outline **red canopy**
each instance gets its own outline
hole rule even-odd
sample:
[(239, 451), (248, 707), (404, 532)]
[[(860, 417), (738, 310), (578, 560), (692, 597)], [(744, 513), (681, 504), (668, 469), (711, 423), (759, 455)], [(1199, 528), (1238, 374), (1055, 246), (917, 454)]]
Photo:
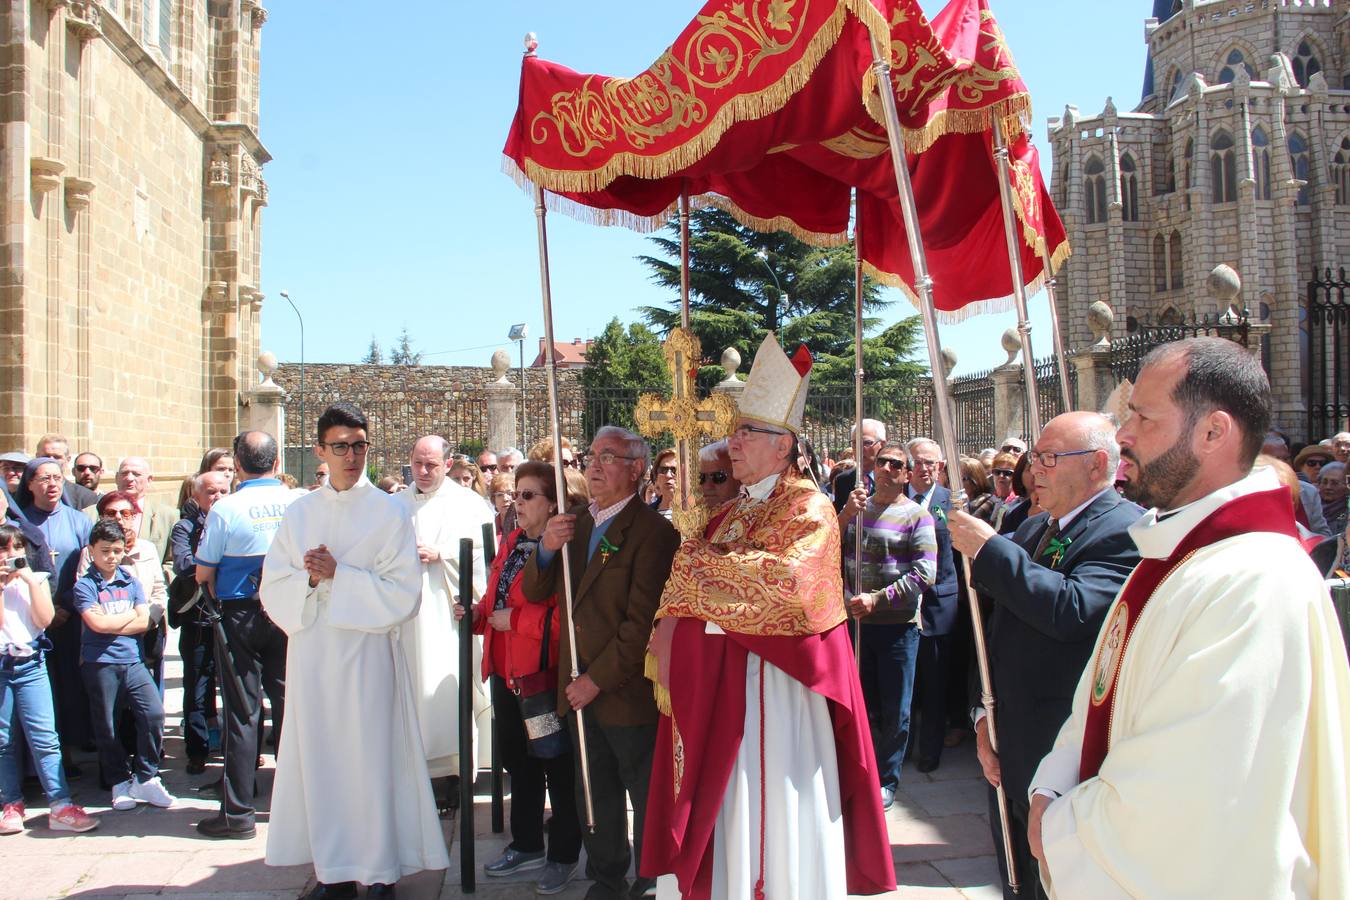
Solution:
[(788, 231), (819, 246), (847, 241), (853, 189), (857, 190), (860, 253), (871, 274), (911, 293), (912, 273), (873, 70), (872, 41), (889, 51), (892, 88), (898, 101), (937, 309), (968, 314), (1012, 293), (989, 130), (998, 115), (1012, 141), (1018, 214), (1024, 226), (1023, 274), (1033, 286), (1043, 275), (1037, 246), (1045, 240), (1058, 263), (1069, 251), (1021, 121), (1031, 104), (986, 0), (955, 0), (930, 24), (914, 0), (710, 0), (655, 64), (631, 79), (583, 75), (528, 54), (523, 63), (519, 104), (505, 148), (505, 167), (519, 182), (544, 187), (552, 207), (589, 221), (651, 231), (664, 225), (684, 191), (695, 205), (722, 206), (751, 228)]

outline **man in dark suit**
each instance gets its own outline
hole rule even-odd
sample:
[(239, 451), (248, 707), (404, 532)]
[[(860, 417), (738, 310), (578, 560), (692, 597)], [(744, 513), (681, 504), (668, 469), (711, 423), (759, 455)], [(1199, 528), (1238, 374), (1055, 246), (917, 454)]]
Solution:
[[(579, 676), (571, 680), (571, 649), (566, 636), (561, 642), (558, 715), (568, 721), (579, 768), (577, 717), (570, 713), (583, 710), (595, 822), (595, 833), (583, 835), (588, 858), (587, 873), (595, 882), (585, 897), (608, 900), (627, 897), (626, 874), (634, 855), (641, 859), (642, 833), (658, 718), (651, 682), (643, 676), (645, 655), (659, 602), (680, 537), (661, 514), (642, 503), (635, 495), (647, 465), (648, 447), (639, 437), (618, 427), (601, 428), (593, 441), (586, 475), (592, 498), (590, 506), (553, 517), (547, 525), (538, 550), (524, 568), (522, 587), (529, 600), (542, 601), (556, 593), (561, 607), (564, 595), (563, 568), (559, 551), (566, 545), (571, 571)], [(634, 811), (634, 841), (629, 848), (626, 791)], [(631, 893), (639, 897), (651, 884), (638, 878)], [(577, 771), (578, 809), (585, 809), (581, 776)]]
[[(1012, 536), (997, 535), (982, 521), (957, 511), (949, 516), (953, 545), (972, 560), (971, 575), (977, 591), (993, 600), (995, 606), (987, 628), (989, 661), (997, 705), (998, 754), (993, 753), (983, 709), (976, 710), (977, 749), (984, 773), (991, 785), (1004, 784), (1019, 882), (1036, 886), (1034, 896), (1044, 897), (1027, 841), (1028, 786), (1039, 762), (1050, 749), (1070, 710), (1073, 693), (1090, 655), (1108, 608), (1141, 557), (1127, 530), (1143, 510), (1119, 496), (1112, 486), (1120, 455), (1112, 421), (1094, 412), (1071, 412), (1049, 421), (1028, 457), (1040, 504), (1047, 511), (1025, 521)], [(992, 788), (991, 821), (997, 848), (1003, 844)]]
[[(880, 449), (887, 439), (887, 432), (884, 423), (874, 419), (862, 419), (862, 459), (851, 469), (840, 474), (834, 484), (834, 506), (836, 511), (842, 518), (845, 505), (858, 482), (858, 473), (861, 468), (863, 482), (867, 496), (872, 495), (874, 488), (874, 470), (876, 458)], [(851, 428), (850, 437), (852, 442), (853, 433)], [(841, 520), (841, 529), (846, 522)]]
[(917, 749), (919, 772), (931, 772), (939, 766), (947, 728), (952, 642), (958, 607), (958, 583), (948, 522), (951, 502), (951, 490), (938, 483), (943, 463), (940, 447), (930, 438), (914, 438), (906, 444), (911, 460), (908, 496), (933, 516), (937, 548), (937, 569), (934, 583), (924, 590), (920, 605), (921, 634), (917, 666), (917, 710), (919, 717)]

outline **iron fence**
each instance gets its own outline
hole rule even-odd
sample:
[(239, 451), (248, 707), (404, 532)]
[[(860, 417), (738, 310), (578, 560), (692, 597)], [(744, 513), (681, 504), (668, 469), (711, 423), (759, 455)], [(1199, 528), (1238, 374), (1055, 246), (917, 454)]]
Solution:
[(1342, 266), (1335, 275), (1328, 267), (1320, 275), (1315, 272), (1307, 287), (1307, 340), (1305, 388), (1305, 401), (1308, 411), (1308, 439), (1314, 441), (1350, 428), (1350, 293), (1345, 270)]
[[(1078, 408), (1078, 383), (1077, 370), (1071, 365), (1067, 365), (1069, 387), (1070, 410), (1066, 410), (1064, 406), (1058, 367), (1055, 358), (1052, 354), (1034, 362), (1034, 367), (1037, 389), (1041, 425), (1067, 411)], [(1030, 405), (1025, 402), (1025, 389), (1023, 389), (1024, 396), (1023, 411), (1023, 438), (1029, 440), (1033, 432), (1031, 425)]]
[(1128, 336), (1111, 343), (1110, 362), (1115, 382), (1137, 379), (1141, 361), (1155, 347), (1178, 340), (1205, 335), (1220, 336), (1248, 346), (1251, 325), (1245, 309), (1241, 314), (1207, 315), (1188, 321), (1152, 323), (1129, 317), (1127, 321)]
[(992, 370), (985, 370), (952, 380), (950, 391), (954, 408), (957, 444), (962, 453), (975, 454), (985, 447), (998, 446), (999, 436), (995, 436), (995, 391), (991, 378)]

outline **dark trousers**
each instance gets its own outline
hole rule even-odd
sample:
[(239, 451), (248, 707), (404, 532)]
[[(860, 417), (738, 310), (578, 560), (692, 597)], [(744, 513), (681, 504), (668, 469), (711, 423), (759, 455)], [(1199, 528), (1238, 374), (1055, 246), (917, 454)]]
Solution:
[(917, 664), (919, 729), (917, 749), (920, 761), (938, 762), (941, 758), (947, 726), (947, 696), (949, 680), (949, 659), (952, 634), (933, 636), (924, 634), (920, 638)]
[(911, 703), (919, 643), (918, 623), (882, 624), (863, 623), (860, 644), (860, 677), (882, 787), (898, 787), (905, 752), (910, 738)]
[(189, 758), (206, 757), (209, 752), (208, 718), (215, 713), (215, 663), (212, 631), (210, 626), (193, 622), (183, 624), (179, 630), (179, 648), (183, 666), (183, 709), (186, 750)]
[(582, 841), (577, 805), (575, 763), (571, 753), (552, 759), (539, 759), (529, 755), (527, 736), (516, 696), (507, 686), (505, 680), (494, 675), (490, 681), (498, 750), (502, 764), (511, 777), (511, 847), (521, 852), (534, 853), (545, 849), (543, 829), (545, 791), (552, 806), (547, 859), (553, 862), (573, 864), (578, 860)]
[(123, 702), (134, 718), (136, 735), (136, 750), (134, 754), (134, 772), (136, 780), (143, 783), (157, 776), (162, 752), (164, 712), (158, 689), (143, 663), (138, 661), (130, 664), (84, 662), (81, 669), (90, 700), (91, 714), (101, 767), (105, 777), (114, 785), (128, 780), (131, 776), (125, 749), (115, 733), (116, 711)]
[(284, 686), (287, 643), (284, 633), (268, 619), (257, 600), (228, 600), (220, 603), (222, 621), (229, 650), (229, 659), (216, 659), (222, 682), (230, 677), (227, 667), (232, 665), (242, 681), (245, 695), (242, 705), (233, 694), (233, 688), (226, 683), (223, 691), (225, 720), (222, 736), (224, 759), (224, 779), (222, 795), (222, 813), (229, 828), (244, 829), (254, 826), (254, 792), (257, 756), (260, 746), (263, 693), (271, 700), (274, 729), (279, 732), (284, 710)]
[[(595, 723), (591, 714), (585, 717), (587, 746), (596, 832), (582, 836), (588, 855), (587, 874), (595, 883), (592, 889), (596, 896), (620, 898), (626, 895), (628, 869), (634, 857), (641, 860), (642, 836), (657, 726), (602, 726)], [(578, 768), (580, 757), (576, 714), (569, 714), (567, 718)], [(628, 836), (628, 818), (625, 791), (631, 801), (634, 817), (634, 837), (630, 847)], [(576, 779), (577, 809), (584, 810), (583, 783), (578, 770)]]
[(46, 629), (54, 647), (46, 659), (55, 705), (57, 730), (64, 751), (78, 750), (94, 737), (91, 715), (91, 702), (82, 675), (80, 659), (81, 621), (77, 614), (72, 613), (69, 619), (60, 626)]
[(1018, 788), (1005, 784), (1005, 788), (1014, 859), (1021, 893), (1013, 894), (1008, 886), (1005, 855), (995, 790), (991, 786), (988, 791), (991, 828), (998, 865), (1003, 881), (1003, 894), (1006, 900), (1047, 900), (1047, 896), (1040, 882), (1037, 862), (1031, 852), (1027, 837), (1030, 806), (1025, 785)]

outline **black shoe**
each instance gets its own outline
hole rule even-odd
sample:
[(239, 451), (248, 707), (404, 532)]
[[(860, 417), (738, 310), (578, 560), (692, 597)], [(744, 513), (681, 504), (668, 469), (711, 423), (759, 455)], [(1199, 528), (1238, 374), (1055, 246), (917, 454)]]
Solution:
[(656, 880), (651, 878), (637, 877), (630, 887), (628, 897), (632, 900), (638, 900), (647, 896), (655, 896)]
[(196, 775), (205, 772), (206, 768), (206, 756), (189, 756), (189, 758), (185, 768), (185, 772), (190, 775)]
[(939, 768), (940, 760), (937, 758), (921, 758), (917, 766), (918, 771), (922, 773), (929, 773)]
[(197, 823), (196, 829), (202, 836), (215, 839), (224, 839), (245, 840), (252, 839), (256, 834), (256, 826), (250, 826), (244, 829), (234, 829), (227, 824), (223, 816), (213, 816)]
[(388, 900), (395, 897), (395, 884), (374, 883), (368, 886), (366, 894), (366, 898), (384, 898)]
[(351, 900), (357, 896), (357, 886), (355, 881), (347, 881), (333, 884), (317, 883), (313, 889), (301, 896), (301, 900)]

